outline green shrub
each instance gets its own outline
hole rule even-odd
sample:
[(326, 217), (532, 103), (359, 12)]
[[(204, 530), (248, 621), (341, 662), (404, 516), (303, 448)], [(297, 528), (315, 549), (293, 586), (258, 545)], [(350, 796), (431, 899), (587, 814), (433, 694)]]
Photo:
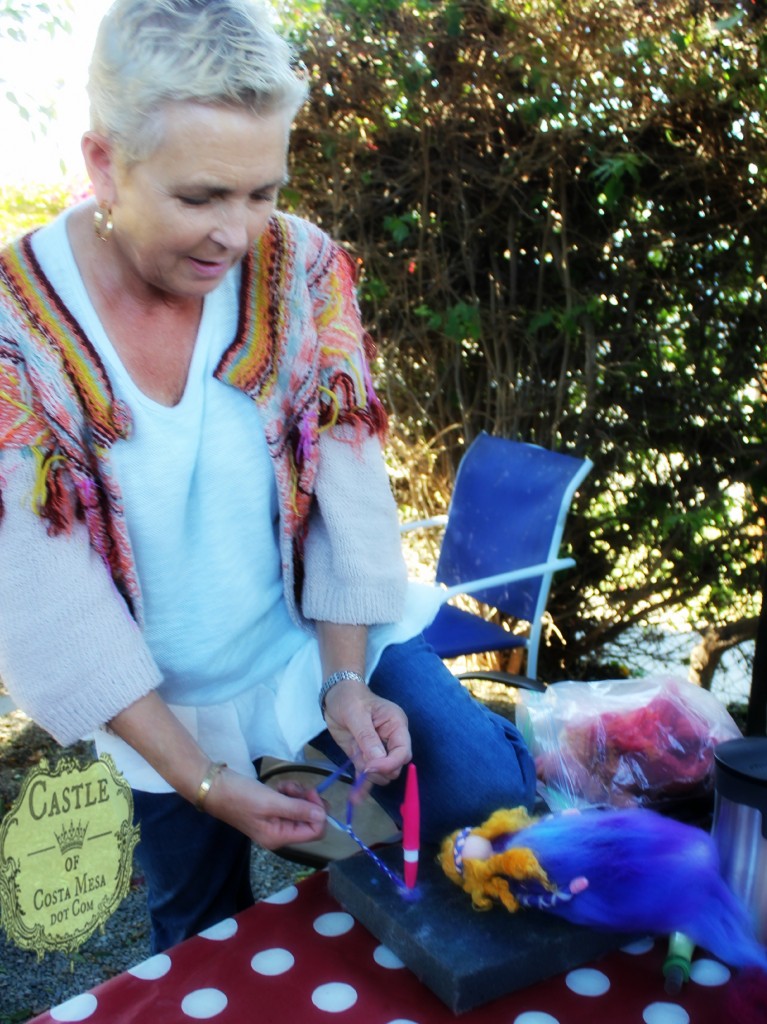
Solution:
[(5, 244), (17, 237), (49, 221), (57, 214), (86, 193), (84, 188), (62, 183), (58, 183), (42, 188), (29, 185), (0, 185), (0, 244)]

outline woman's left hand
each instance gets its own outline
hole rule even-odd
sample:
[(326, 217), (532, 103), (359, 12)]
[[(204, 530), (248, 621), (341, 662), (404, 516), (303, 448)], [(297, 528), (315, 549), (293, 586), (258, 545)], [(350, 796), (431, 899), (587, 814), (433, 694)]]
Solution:
[(329, 731), (335, 740), (353, 761), (357, 772), (364, 772), (369, 782), (381, 785), (396, 779), (412, 756), (411, 743), (406, 714), (399, 706), (374, 694), (366, 685), (356, 680), (344, 680), (333, 687), (326, 698), (325, 717)]

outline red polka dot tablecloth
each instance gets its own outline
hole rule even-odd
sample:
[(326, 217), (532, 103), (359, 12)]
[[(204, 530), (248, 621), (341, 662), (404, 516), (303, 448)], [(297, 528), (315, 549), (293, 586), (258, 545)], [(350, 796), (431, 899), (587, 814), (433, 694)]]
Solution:
[(121, 975), (34, 1018), (34, 1024), (87, 1021), (91, 1024), (185, 1024), (206, 1019), (217, 1024), (412, 1024), (598, 1024), (722, 1024), (729, 972), (720, 962), (701, 956), (694, 960), (691, 981), (673, 998), (665, 994), (662, 973), (666, 942), (647, 940), (616, 952), (598, 962), (555, 977), (457, 1017), (361, 925), (339, 907), (327, 890), (327, 874), (320, 872), (262, 902), (237, 917), (227, 920), (165, 953), (154, 956)]

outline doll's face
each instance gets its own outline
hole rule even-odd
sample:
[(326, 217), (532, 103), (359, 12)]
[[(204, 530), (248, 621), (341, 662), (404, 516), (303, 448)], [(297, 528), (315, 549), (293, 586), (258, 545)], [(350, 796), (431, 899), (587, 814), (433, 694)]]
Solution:
[(479, 835), (471, 834), (466, 839), (463, 849), (463, 860), (488, 860), (492, 855), (493, 851), (492, 846), (489, 840)]

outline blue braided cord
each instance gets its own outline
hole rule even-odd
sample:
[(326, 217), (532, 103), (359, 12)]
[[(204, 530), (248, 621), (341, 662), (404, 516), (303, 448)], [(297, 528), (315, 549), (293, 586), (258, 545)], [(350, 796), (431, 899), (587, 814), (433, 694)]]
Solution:
[(550, 909), (560, 903), (565, 903), (570, 901), (575, 897), (573, 893), (566, 890), (556, 890), (553, 892), (548, 892), (539, 894), (514, 892), (514, 895), (520, 905), (529, 908), (545, 910)]
[(463, 851), (465, 843), (472, 831), (472, 827), (465, 827), (457, 834), (454, 844), (453, 855), (454, 865), (457, 872), (462, 878), (463, 875)]
[(382, 872), (401, 890), (409, 894), (409, 890), (402, 879), (387, 866), (364, 842), (354, 831), (351, 825), (345, 825), (328, 813), (328, 820), (341, 831), (347, 834), (375, 863)]
[(352, 766), (352, 761), (351, 758), (337, 768), (327, 777), (315, 787), (315, 790), (319, 795), (331, 785)]
[(354, 807), (353, 797), (359, 792), (366, 779), (366, 774), (362, 771), (354, 782), (352, 786), (346, 809), (346, 825), (351, 828), (353, 819)]

